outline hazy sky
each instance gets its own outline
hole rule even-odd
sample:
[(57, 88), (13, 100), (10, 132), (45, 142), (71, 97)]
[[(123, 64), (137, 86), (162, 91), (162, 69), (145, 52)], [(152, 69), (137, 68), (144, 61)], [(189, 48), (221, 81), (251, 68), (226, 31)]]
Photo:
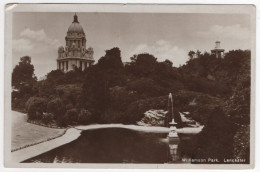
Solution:
[[(92, 46), (94, 50), (94, 58), (96, 61), (105, 54), (105, 50), (115, 47), (119, 47), (121, 51), (122, 61), (130, 61), (130, 58), (133, 54), (146, 52), (154, 55), (160, 61), (167, 59), (171, 60), (175, 66), (184, 65), (188, 58), (187, 53), (191, 50), (209, 51), (214, 48), (216, 39), (221, 41), (221, 47), (227, 51), (233, 49), (250, 49), (250, 20), (248, 15), (228, 14), (177, 14), (172, 13), (158, 14), (148, 13), (144, 14), (132, 13), (77, 13), (79, 21), (85, 31), (87, 42), (87, 47)], [(52, 13), (41, 12), (29, 13), (24, 12), (22, 13), (14, 13), (13, 18), (13, 66), (19, 63), (19, 58), (25, 55), (31, 56), (33, 65), (35, 66), (35, 73), (38, 78), (45, 75), (52, 70), (56, 69), (57, 49), (60, 45), (65, 46), (65, 38), (68, 28), (72, 22), (74, 13), (60, 13), (62, 12)]]

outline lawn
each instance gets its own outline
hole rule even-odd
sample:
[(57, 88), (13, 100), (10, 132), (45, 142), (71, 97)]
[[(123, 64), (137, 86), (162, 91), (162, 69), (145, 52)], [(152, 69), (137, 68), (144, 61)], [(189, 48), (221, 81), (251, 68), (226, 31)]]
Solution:
[(43, 141), (45, 141), (49, 138), (53, 138), (58, 136), (62, 134), (63, 133), (65, 129), (57, 129), (45, 127), (33, 124), (27, 122), (27, 115), (19, 112), (13, 111), (12, 112), (12, 133), (11, 150), (16, 149), (24, 146)]

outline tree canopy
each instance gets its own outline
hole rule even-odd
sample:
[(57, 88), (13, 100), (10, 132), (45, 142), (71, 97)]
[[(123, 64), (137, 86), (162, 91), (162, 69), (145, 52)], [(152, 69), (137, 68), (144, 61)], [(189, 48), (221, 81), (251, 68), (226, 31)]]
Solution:
[(12, 86), (15, 88), (19, 89), (23, 86), (31, 86), (37, 79), (35, 75), (34, 74), (34, 67), (31, 63), (31, 57), (27, 56), (24, 56), (20, 58), (20, 61), (18, 65), (17, 64), (13, 70), (12, 77)]

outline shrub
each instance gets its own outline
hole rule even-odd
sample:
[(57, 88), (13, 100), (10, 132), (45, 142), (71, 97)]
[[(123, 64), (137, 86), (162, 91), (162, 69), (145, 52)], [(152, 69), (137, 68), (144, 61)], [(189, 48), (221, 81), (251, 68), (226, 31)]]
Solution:
[(110, 110), (105, 111), (107, 112), (102, 113), (100, 117), (99, 118), (99, 122), (102, 123), (124, 123), (128, 124), (128, 120), (127, 122), (123, 117), (124, 117), (124, 113), (122, 112)]
[(43, 113), (42, 117), (42, 121), (46, 124), (50, 123), (53, 119), (54, 117), (54, 115), (50, 113)]
[(52, 113), (56, 119), (60, 117), (60, 115), (61, 117), (64, 112), (65, 114), (64, 106), (63, 108), (62, 100), (59, 98), (56, 98), (52, 99), (52, 100), (48, 102), (47, 107), (47, 111), (48, 113)]
[(127, 90), (131, 90), (135, 91), (139, 94), (141, 98), (154, 97), (164, 95), (168, 93), (168, 90), (162, 87), (157, 83), (154, 80), (145, 78), (140, 78), (142, 79), (135, 80), (127, 84)]
[(74, 109), (67, 110), (67, 111), (63, 119), (63, 122), (68, 125), (68, 124), (72, 124), (76, 122), (78, 118), (78, 113), (76, 108), (72, 108)]
[(59, 85), (55, 87), (56, 92), (60, 95), (62, 100), (64, 101), (62, 102), (67, 102), (64, 104), (68, 104), (70, 103), (74, 105), (76, 105), (79, 101), (79, 97), (81, 96), (82, 90), (82, 86), (78, 84), (66, 84), (62, 85)]
[(73, 108), (73, 104), (70, 103), (66, 105), (66, 110), (72, 109)]
[(31, 97), (31, 99), (30, 97), (26, 103), (26, 109), (28, 113), (28, 118), (31, 119), (40, 119), (41, 117), (43, 112), (46, 112), (47, 100), (45, 98), (37, 97)]
[(78, 117), (78, 122), (81, 124), (88, 124), (92, 122), (93, 120), (93, 118), (92, 113), (87, 110), (83, 109), (82, 109), (79, 114)]

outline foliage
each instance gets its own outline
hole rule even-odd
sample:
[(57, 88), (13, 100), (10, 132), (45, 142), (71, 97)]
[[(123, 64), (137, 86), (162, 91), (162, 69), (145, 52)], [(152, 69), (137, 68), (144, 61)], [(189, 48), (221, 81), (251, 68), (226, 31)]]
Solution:
[(31, 63), (31, 58), (28, 56), (24, 56), (20, 58), (19, 66), (17, 64), (13, 70), (12, 77), (12, 86), (15, 88), (19, 89), (25, 86), (25, 87), (30, 86), (34, 83), (37, 79), (34, 74), (34, 67)]
[(28, 118), (31, 119), (41, 119), (42, 117), (43, 112), (46, 112), (47, 100), (45, 98), (37, 97), (31, 97), (31, 99), (30, 97), (26, 103), (26, 108), (28, 112)]
[(168, 90), (163, 87), (161, 87), (158, 83), (151, 79), (147, 78), (142, 78), (138, 79), (128, 83), (126, 88), (129, 90), (136, 92), (139, 94), (140, 98), (153, 97), (154, 97), (167, 94), (168, 92)]
[[(187, 145), (180, 145), (180, 149), (182, 149), (183, 153), (188, 155), (189, 156), (194, 159), (200, 159), (209, 158), (209, 157), (213, 159), (216, 158), (219, 160), (219, 163), (223, 163), (225, 159), (229, 158), (233, 158), (233, 138), (235, 134), (236, 130), (236, 126), (226, 117), (224, 112), (222, 111), (221, 107), (217, 107), (210, 113), (208, 121), (203, 129), (199, 134), (192, 138), (193, 139), (185, 144)], [(208, 163), (212, 163), (210, 162), (205, 162)]]
[(55, 99), (50, 100), (47, 105), (47, 111), (48, 113), (52, 113), (53, 114), (55, 119), (57, 119), (62, 116), (63, 113), (65, 113), (64, 106), (61, 99), (59, 98), (53, 98)]
[(67, 111), (64, 117), (63, 118), (63, 122), (66, 124), (72, 124), (76, 122), (77, 122), (78, 112), (76, 108), (72, 108), (74, 109), (67, 110)]
[(35, 87), (36, 81), (37, 79), (34, 74), (34, 67), (31, 63), (31, 59), (29, 56), (25, 56), (20, 58), (20, 60), (19, 64), (14, 67), (12, 74), (12, 85), (13, 89), (12, 94), (12, 108), (21, 111), (25, 111), (25, 102), (32, 96), (37, 92), (37, 87)]
[(46, 124), (49, 124), (54, 118), (53, 114), (49, 113), (43, 113), (42, 117), (42, 121)]
[(81, 109), (81, 110), (78, 116), (78, 122), (81, 124), (91, 124), (89, 123), (93, 122), (93, 114), (87, 110), (85, 109)]
[(144, 54), (135, 55), (130, 59), (132, 60), (131, 65), (129, 68), (130, 71), (136, 76), (141, 77), (146, 76), (146, 77), (154, 72), (157, 63), (157, 59), (152, 55), (146, 53)]
[(113, 48), (109, 50), (106, 50), (106, 52), (105, 56), (101, 57), (98, 61), (98, 66), (101, 66), (99, 67), (105, 70), (121, 70), (123, 68), (123, 64), (121, 58), (121, 52), (119, 48), (117, 47)]
[[(227, 118), (237, 124), (249, 124), (250, 120), (250, 58), (251, 56), (250, 51), (234, 50), (226, 53), (224, 58), (217, 58), (210, 53), (197, 51), (189, 51), (190, 58), (185, 65), (178, 68), (174, 67), (172, 62), (168, 60), (160, 62), (153, 55), (145, 53), (134, 55), (128, 65), (124, 66), (122, 62), (121, 53), (120, 49), (116, 47), (106, 51), (105, 55), (99, 59), (98, 63), (82, 71), (78, 69), (65, 73), (59, 70), (54, 70), (47, 74), (47, 78), (41, 81), (35, 82), (29, 79), (24, 79), (28, 83), (32, 83), (29, 88), (25, 86), (12, 93), (12, 107), (22, 107), (29, 97), (33, 97), (43, 98), (47, 102), (46, 109), (39, 110), (33, 105), (28, 113), (33, 116), (41, 115), (45, 111), (52, 114), (54, 119), (61, 125), (65, 125), (79, 123), (85, 124), (94, 123), (135, 123), (142, 118), (145, 111), (155, 108), (167, 110), (167, 101), (169, 92), (173, 93), (174, 105), (179, 111), (190, 111), (192, 117), (205, 125), (213, 113), (215, 108), (219, 106), (223, 109)], [(30, 66), (30, 59), (24, 58), (19, 66)], [(15, 85), (19, 85), (17, 77), (13, 77)], [(192, 101), (196, 101), (196, 105), (190, 105)]]

